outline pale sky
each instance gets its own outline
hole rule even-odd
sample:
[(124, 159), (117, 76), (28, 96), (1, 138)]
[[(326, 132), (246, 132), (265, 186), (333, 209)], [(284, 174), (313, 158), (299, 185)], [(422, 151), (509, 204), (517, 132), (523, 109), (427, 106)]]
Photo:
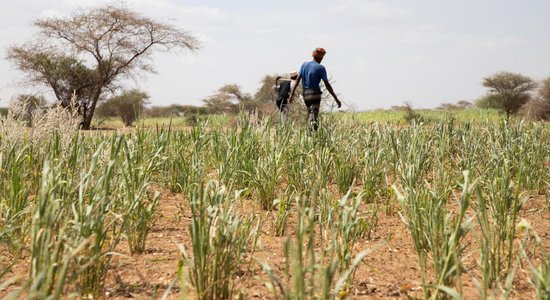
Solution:
[(550, 0), (473, 0), (453, 1), (431, 0), (281, 0), (277, 1), (211, 0), (127, 0), (123, 1), (87, 0), (1, 0), (0, 37), (0, 106), (5, 106), (12, 95), (29, 91), (16, 84), (24, 76), (5, 60), (7, 46), (31, 40), (35, 29), (30, 25), (34, 19), (46, 16), (61, 16), (70, 14), (75, 9), (108, 3), (125, 5), (132, 9), (161, 20), (169, 20), (180, 27), (193, 33), (202, 41), (202, 49), (195, 53), (163, 54), (155, 56), (156, 74), (150, 74), (136, 82), (128, 82), (127, 87), (143, 89), (151, 95), (153, 105), (184, 104), (197, 105), (221, 86), (228, 83), (240, 85), (245, 92), (254, 94), (263, 75), (297, 70), (303, 62), (311, 59), (310, 54), (315, 47), (324, 47), (327, 51), (323, 64), (334, 81), (333, 87), (343, 101), (352, 104), (359, 110), (390, 107), (408, 101), (418, 108), (435, 107), (442, 103), (476, 99), (486, 92), (480, 83), (483, 77), (502, 71), (518, 72), (540, 81), (550, 75)]

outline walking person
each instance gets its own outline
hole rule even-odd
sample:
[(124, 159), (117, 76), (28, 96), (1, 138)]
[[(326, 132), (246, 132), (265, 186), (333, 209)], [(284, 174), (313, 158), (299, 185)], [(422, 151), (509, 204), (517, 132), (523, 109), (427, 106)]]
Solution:
[(320, 81), (322, 80), (327, 90), (332, 95), (339, 109), (342, 106), (340, 101), (334, 92), (332, 87), (328, 81), (326, 69), (321, 63), (326, 53), (325, 49), (321, 48), (316, 48), (312, 53), (313, 61), (304, 62), (301, 67), (295, 85), (290, 93), (289, 103), (292, 103), (293, 97), (296, 89), (301, 79), (303, 79), (303, 98), (308, 111), (308, 120), (312, 129), (317, 131), (318, 127), (318, 119), (321, 101), (322, 93), (320, 86)]
[(288, 115), (289, 105), (289, 101), (290, 93), (293, 88), (296, 84), (296, 80), (298, 77), (298, 73), (294, 71), (289, 73), (290, 77), (290, 80), (286, 79), (281, 79), (281, 76), (278, 76), (275, 81), (273, 88), (276, 94), (276, 105), (279, 110), (281, 114), (282, 121), (286, 122)]

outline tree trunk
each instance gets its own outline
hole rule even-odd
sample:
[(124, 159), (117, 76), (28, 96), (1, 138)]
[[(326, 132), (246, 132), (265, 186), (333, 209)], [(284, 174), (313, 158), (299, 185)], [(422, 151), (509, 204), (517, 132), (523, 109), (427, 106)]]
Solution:
[(91, 100), (90, 106), (88, 110), (86, 115), (84, 117), (81, 127), (82, 130), (89, 130), (91, 126), (91, 121), (92, 121), (96, 106), (101, 94), (101, 87), (97, 87), (92, 96), (90, 100)]

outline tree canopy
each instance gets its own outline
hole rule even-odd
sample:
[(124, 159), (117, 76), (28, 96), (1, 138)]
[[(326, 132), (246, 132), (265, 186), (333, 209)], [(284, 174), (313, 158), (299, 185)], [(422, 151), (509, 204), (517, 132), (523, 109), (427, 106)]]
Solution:
[(529, 101), (530, 97), (530, 92), (537, 87), (537, 83), (530, 78), (520, 74), (508, 72), (500, 72), (496, 74), (483, 79), (483, 86), (489, 89), (489, 93), (487, 97), (490, 103), (505, 112), (508, 120), (510, 115), (516, 113), (523, 105)]
[(112, 97), (107, 100), (98, 107), (98, 112), (103, 116), (112, 117), (117, 116), (121, 118), (125, 126), (131, 126), (134, 121), (139, 118), (139, 117), (145, 109), (146, 104), (148, 104), (149, 95), (142, 91), (135, 89), (128, 91), (126, 91), (117, 96)]
[(51, 88), (59, 104), (65, 107), (70, 107), (73, 94), (78, 95), (79, 100), (76, 104), (89, 102), (90, 92), (94, 84), (93, 75), (93, 71), (86, 66), (77, 58), (55, 52), (50, 50), (36, 49), (29, 45), (11, 48), (7, 58), (14, 62), (18, 68), (27, 74), (28, 83), (33, 84), (43, 84)]
[(205, 106), (210, 113), (234, 113), (238, 112), (240, 105), (246, 105), (247, 103), (252, 101), (252, 97), (250, 94), (242, 92), (241, 87), (236, 84), (228, 84), (221, 87), (212, 95), (203, 100)]
[(274, 102), (276, 96), (274, 90), (273, 92), (273, 87), (276, 81), (277, 75), (265, 75), (260, 82), (260, 86), (254, 95), (254, 99), (257, 101), (268, 102)]
[(48, 104), (46, 100), (43, 96), (38, 95), (26, 94), (21, 94), (14, 99), (15, 103), (15, 107), (17, 107), (14, 112), (14, 116), (18, 119), (23, 120), (27, 122), (27, 126), (32, 126), (32, 120), (33, 116), (36, 112), (44, 109)]
[(536, 96), (532, 100), (527, 103), (527, 115), (533, 119), (540, 120), (550, 120), (550, 77), (542, 81), (539, 86)]

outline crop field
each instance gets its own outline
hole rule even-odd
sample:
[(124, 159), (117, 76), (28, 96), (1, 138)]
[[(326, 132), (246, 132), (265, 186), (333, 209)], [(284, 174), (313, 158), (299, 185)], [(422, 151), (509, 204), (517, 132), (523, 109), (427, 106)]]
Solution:
[(369, 121), (367, 116), (348, 114), (326, 114), (317, 133), (300, 124), (281, 123), (271, 119), (253, 120), (243, 114), (234, 122), (199, 122), (196, 126), (174, 129), (169, 123), (126, 131), (84, 132), (62, 125), (28, 129), (5, 116), (0, 124), (0, 297), (15, 299), (101, 298), (118, 299), (345, 299), (550, 299), (550, 126), (546, 123), (504, 122), (496, 117), (474, 121), (451, 118), (412, 124), (379, 120)]

